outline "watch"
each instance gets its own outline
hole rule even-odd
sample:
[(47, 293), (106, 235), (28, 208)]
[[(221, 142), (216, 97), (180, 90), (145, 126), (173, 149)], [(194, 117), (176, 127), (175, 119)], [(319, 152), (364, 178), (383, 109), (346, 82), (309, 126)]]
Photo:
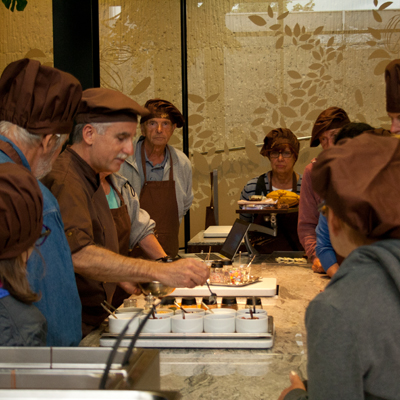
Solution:
[(159, 258), (154, 261), (166, 263), (170, 263), (174, 261), (171, 257), (167, 256), (166, 256)]

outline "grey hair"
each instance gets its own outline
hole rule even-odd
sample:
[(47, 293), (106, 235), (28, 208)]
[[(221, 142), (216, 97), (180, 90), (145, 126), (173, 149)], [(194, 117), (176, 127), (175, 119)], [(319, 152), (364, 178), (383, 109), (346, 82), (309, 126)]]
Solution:
[[(13, 141), (17, 141), (23, 146), (27, 148), (36, 147), (42, 142), (43, 136), (30, 133), (25, 129), (19, 126), (8, 121), (0, 121), (0, 134)], [(62, 145), (65, 142), (67, 134), (56, 134), (56, 140), (54, 145), (54, 149), (56, 149)]]
[[(71, 140), (72, 144), (80, 143), (83, 139), (83, 128), (89, 123), (81, 123), (75, 125), (73, 132), (71, 136)], [(99, 135), (104, 135), (105, 131), (114, 123), (90, 123), (90, 125), (94, 127)]]

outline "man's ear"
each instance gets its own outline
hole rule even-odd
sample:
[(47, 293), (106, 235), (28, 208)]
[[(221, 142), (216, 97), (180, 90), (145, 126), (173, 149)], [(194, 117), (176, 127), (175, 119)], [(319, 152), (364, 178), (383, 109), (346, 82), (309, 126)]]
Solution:
[(52, 150), (54, 145), (53, 140), (55, 138), (54, 135), (50, 134), (46, 135), (44, 135), (40, 144), (41, 150), (41, 152), (43, 155), (48, 153)]
[(95, 137), (97, 132), (95, 128), (90, 124), (86, 124), (83, 128), (82, 133), (82, 138), (85, 143), (90, 146), (94, 143)]
[(332, 234), (335, 236), (337, 236), (342, 230), (342, 224), (341, 224), (339, 219), (335, 214), (331, 208), (329, 208), (329, 211), (327, 217), (330, 234)]

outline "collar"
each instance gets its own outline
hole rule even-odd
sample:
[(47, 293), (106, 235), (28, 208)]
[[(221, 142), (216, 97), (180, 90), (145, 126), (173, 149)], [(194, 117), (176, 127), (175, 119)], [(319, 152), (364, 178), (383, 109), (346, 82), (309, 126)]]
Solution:
[(64, 150), (69, 153), (70, 153), (71, 157), (75, 159), (81, 170), (82, 174), (93, 187), (97, 190), (97, 189), (100, 185), (100, 178), (99, 174), (96, 174), (92, 167), (71, 148), (71, 146), (66, 146), (68, 147)]
[(21, 150), (9, 139), (2, 135), (0, 135), (0, 140), (1, 140), (10, 144), (18, 154), (21, 159), (22, 162), (24, 167), (25, 167), (31, 171), (31, 168), (25, 156)]

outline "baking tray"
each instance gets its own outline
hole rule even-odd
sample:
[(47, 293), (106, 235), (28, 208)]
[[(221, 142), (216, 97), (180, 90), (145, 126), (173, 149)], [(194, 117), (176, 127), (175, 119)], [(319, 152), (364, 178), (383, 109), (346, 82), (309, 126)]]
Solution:
[[(268, 333), (167, 333), (161, 334), (145, 333), (141, 333), (136, 343), (136, 347), (153, 348), (199, 348), (254, 349), (267, 349), (273, 346), (275, 330), (272, 316), (268, 316)], [(100, 347), (112, 347), (119, 334), (103, 333), (100, 339)], [(121, 343), (120, 347), (128, 347), (132, 339), (133, 335), (126, 335)]]
[(216, 286), (235, 287), (244, 287), (253, 284), (262, 280), (262, 278), (257, 276), (257, 277), (250, 276), (249, 282), (245, 283), (237, 284), (228, 283), (230, 284), (218, 283), (209, 283), (210, 286)]

